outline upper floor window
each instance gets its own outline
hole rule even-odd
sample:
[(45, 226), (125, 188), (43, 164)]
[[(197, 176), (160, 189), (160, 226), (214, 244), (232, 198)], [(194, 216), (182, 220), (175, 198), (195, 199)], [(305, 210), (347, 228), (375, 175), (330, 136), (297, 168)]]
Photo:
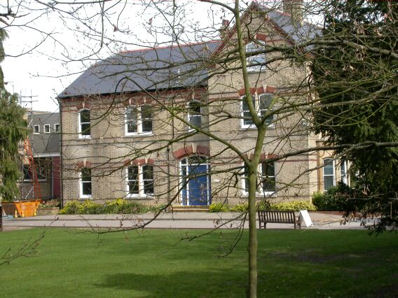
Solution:
[(195, 128), (193, 127), (201, 128), (202, 122), (201, 108), (201, 104), (199, 101), (193, 100), (194, 101), (190, 101), (188, 105), (188, 121), (191, 126), (190, 125), (190, 129)]
[(335, 164), (333, 159), (331, 158), (327, 158), (323, 160), (324, 164), (323, 170), (324, 190), (328, 190), (329, 189), (335, 185), (335, 167), (334, 169)]
[(154, 186), (153, 165), (132, 165), (127, 168), (127, 190), (129, 196), (140, 196), (145, 197), (143, 196), (153, 195), (154, 191)]
[(92, 184), (91, 173), (91, 169), (87, 168), (82, 168), (80, 174), (80, 198), (90, 198), (92, 194)]
[(33, 133), (35, 134), (39, 134), (40, 132), (40, 126), (38, 125), (34, 125), (33, 128)]
[[(272, 104), (273, 98), (272, 94), (266, 93), (261, 94), (256, 94), (252, 95), (252, 102), (257, 115), (261, 117), (266, 125), (271, 125), (274, 119), (273, 114), (268, 115), (272, 110)], [(244, 95), (241, 102), (241, 128), (247, 128), (254, 127), (252, 116), (250, 112), (248, 104)]]
[[(246, 44), (246, 53), (247, 57), (246, 61), (247, 69), (248, 72), (260, 72), (264, 70), (265, 70), (266, 57), (264, 52), (262, 52), (265, 48), (265, 44), (263, 41), (257, 40)], [(253, 54), (256, 53), (258, 54)]]
[[(263, 161), (259, 164), (258, 173), (259, 181), (257, 181), (257, 193), (264, 195), (272, 195), (276, 190), (276, 180), (275, 167), (275, 163)], [(244, 166), (244, 175), (243, 180), (245, 194), (249, 192), (249, 183), (248, 170), (247, 166)]]
[(58, 124), (54, 124), (54, 130), (56, 133), (60, 132), (60, 124), (56, 123)]
[(50, 124), (45, 124), (44, 127), (44, 133), (50, 133)]
[(143, 133), (152, 133), (152, 110), (151, 106), (147, 105), (142, 105), (144, 106), (130, 107), (126, 109), (125, 118), (125, 131), (126, 135), (138, 134)]
[(83, 110), (81, 110), (79, 114), (79, 136), (82, 138), (90, 138), (91, 134), (90, 112), (90, 110), (86, 109), (85, 109)]

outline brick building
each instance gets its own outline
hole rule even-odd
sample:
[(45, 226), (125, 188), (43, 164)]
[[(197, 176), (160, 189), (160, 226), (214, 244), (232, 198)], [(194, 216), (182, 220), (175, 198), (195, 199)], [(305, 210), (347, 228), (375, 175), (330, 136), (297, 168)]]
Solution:
[[(218, 60), (236, 47), (236, 29), (232, 26), (222, 32), (223, 40), (193, 44), (144, 49), (119, 53), (99, 62), (88, 69), (59, 95), (62, 125), (63, 179), (63, 200), (90, 199), (101, 201), (117, 198), (126, 198), (150, 204), (171, 202), (176, 205), (208, 205), (213, 202), (226, 202), (232, 204), (247, 201), (247, 182), (242, 158), (225, 145), (225, 141), (249, 156), (253, 153), (256, 133), (247, 105), (242, 101), (244, 93), (240, 63), (233, 59)], [(345, 175), (345, 168), (334, 162), (329, 153), (304, 153), (277, 160), (279, 156), (314, 146), (321, 141), (320, 137), (309, 133), (302, 112), (286, 109), (306, 100), (308, 94), (297, 91), (297, 86), (306, 79), (308, 72), (306, 67), (295, 65), (290, 61), (277, 59), (273, 62), (264, 63), (278, 57), (278, 53), (261, 53), (247, 58), (253, 103), (259, 116), (264, 118), (267, 128), (259, 172), (257, 199), (290, 200), (294, 199), (309, 200), (313, 192), (327, 188)], [(253, 53), (269, 45), (276, 46), (292, 45), (314, 35), (316, 28), (306, 23), (297, 23), (286, 13), (271, 10), (254, 3), (241, 17), (247, 53)]]
[[(28, 117), (28, 121), (29, 127), (32, 131), (29, 137), (30, 144), (33, 156), (38, 179), (41, 199), (46, 200), (60, 198), (61, 194), (61, 186), (60, 179), (61, 175), (60, 140), (60, 124), (59, 113), (39, 112), (33, 110)], [(22, 166), (23, 175), (19, 186), (21, 199), (30, 199), (38, 197), (34, 192), (33, 179), (31, 169), (28, 158), (28, 152), (23, 152), (24, 156)]]

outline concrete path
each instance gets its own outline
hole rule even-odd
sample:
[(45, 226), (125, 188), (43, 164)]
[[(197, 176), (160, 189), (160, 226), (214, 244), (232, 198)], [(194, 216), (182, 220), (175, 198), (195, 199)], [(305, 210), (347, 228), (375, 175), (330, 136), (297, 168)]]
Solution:
[[(110, 228), (114, 229), (121, 228), (140, 228), (144, 226), (148, 228), (191, 229), (210, 229), (218, 227), (225, 229), (235, 229), (241, 227), (248, 228), (248, 224), (247, 220), (243, 223), (241, 213), (218, 213), (196, 212), (177, 212), (175, 213), (161, 213), (154, 221), (152, 213), (137, 215), (64, 215), (39, 216), (22, 218), (3, 218), (3, 222), (4, 230), (23, 228), (40, 227), (57, 227), (80, 228)], [(351, 222), (344, 225), (340, 224), (342, 217), (339, 215), (325, 214), (317, 212), (309, 212), (314, 225), (306, 229), (364, 229), (359, 222)], [(267, 224), (267, 229), (292, 229), (294, 224)]]

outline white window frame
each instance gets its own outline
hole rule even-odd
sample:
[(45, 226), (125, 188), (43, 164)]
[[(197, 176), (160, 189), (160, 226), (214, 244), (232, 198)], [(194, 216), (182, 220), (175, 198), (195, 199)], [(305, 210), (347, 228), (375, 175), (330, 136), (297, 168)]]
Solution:
[[(92, 175), (91, 170), (92, 169), (86, 168), (90, 170), (90, 182), (86, 181), (83, 181), (82, 172), (85, 168), (81, 168), (79, 172), (79, 189), (80, 187), (79, 197), (82, 199), (91, 199), (92, 197), (92, 193), (93, 189), (92, 184)], [(83, 183), (90, 183), (91, 185), (91, 194), (83, 194)]]
[[(33, 125), (33, 134), (40, 134), (40, 125)], [(37, 132), (36, 130), (37, 127)]]
[[(51, 125), (49, 124), (44, 124), (44, 133), (48, 134), (51, 133)], [(48, 132), (47, 130), (48, 128)]]
[[(333, 177), (332, 186), (336, 186), (336, 177), (335, 164), (335, 160), (332, 158), (324, 158), (323, 161), (323, 190), (326, 191), (327, 191), (325, 181), (325, 177)], [(333, 173), (331, 174), (325, 174), (325, 165), (327, 160), (331, 160), (332, 162), (332, 167)]]
[[(250, 73), (254, 73), (263, 72), (266, 68), (266, 66), (262, 64), (254, 65), (251, 64), (255, 64), (256, 60), (261, 59), (260, 63), (266, 63), (266, 57), (265, 53), (261, 53), (253, 56), (247, 56), (246, 59), (246, 63), (247, 71)], [(257, 41), (252, 41), (246, 44), (245, 48), (246, 54), (260, 50), (264, 50), (265, 48), (265, 42), (261, 40), (255, 40)], [(253, 49), (253, 48), (257, 48), (258, 49)]]
[[(60, 131), (60, 124), (59, 123), (55, 123), (54, 126), (54, 131), (55, 133), (59, 133)], [(57, 128), (58, 126), (58, 130)]]
[[(78, 113), (78, 128), (79, 138), (82, 139), (90, 139), (91, 137), (91, 110), (86, 108), (85, 109), (81, 109)], [(90, 122), (81, 122), (81, 113), (84, 111), (89, 111), (90, 115)], [(90, 126), (90, 134), (88, 135), (83, 135), (82, 132), (82, 125), (84, 124), (89, 124)]]
[[(154, 197), (154, 193), (145, 193), (144, 184), (144, 173), (143, 168), (144, 166), (148, 166), (152, 167), (152, 186), (154, 191), (154, 180), (155, 182), (154, 173), (154, 166), (151, 164), (144, 164), (142, 165), (131, 165), (127, 166), (125, 170), (126, 176), (126, 186), (127, 198), (152, 198)], [(136, 194), (130, 193), (129, 184), (130, 181), (129, 178), (128, 172), (130, 167), (137, 167), (138, 169), (138, 190), (139, 188), (138, 194)], [(151, 180), (146, 179), (149, 181)]]
[[(138, 106), (130, 106), (126, 108), (125, 113), (125, 119), (124, 123), (125, 131), (125, 136), (147, 135), (152, 135), (153, 133), (153, 115), (152, 106), (150, 105), (142, 105)], [(142, 107), (144, 107), (145, 106), (150, 107), (151, 109), (151, 116), (152, 130), (150, 131), (143, 131), (143, 126)], [(128, 124), (131, 120), (128, 119), (127, 116), (130, 109), (136, 109), (137, 113), (137, 131), (135, 132), (129, 132), (128, 129)]]
[[(276, 187), (277, 179), (276, 168), (276, 164), (274, 161), (274, 176), (269, 176), (274, 178), (275, 184), (275, 190), (273, 191), (264, 191), (263, 188), (262, 181), (264, 176), (262, 170), (262, 165), (264, 161), (260, 161), (258, 165), (257, 172), (257, 185), (256, 196), (259, 197), (270, 197), (275, 196), (277, 191)], [(247, 179), (245, 171), (245, 166), (243, 163), (243, 167), (242, 180), (241, 178), (242, 184), (242, 192), (243, 196), (248, 196), (249, 193), (246, 189), (246, 179)]]
[[(266, 93), (256, 93), (251, 96), (254, 100), (254, 107), (257, 114), (261, 119), (262, 117), (262, 111), (260, 108), (260, 97), (264, 95), (273, 97), (273, 93), (268, 93), (264, 92)], [(242, 129), (252, 128), (256, 128), (255, 127), (254, 123), (249, 124), (245, 124), (245, 120), (243, 106), (245, 98), (245, 95), (240, 98), (240, 113), (241, 119), (240, 124)], [(266, 118), (271, 118), (269, 123), (266, 125), (269, 127), (274, 127), (274, 122), (273, 124), (274, 119), (274, 114)], [(270, 109), (268, 106), (268, 110), (272, 109), (273, 104), (271, 100)], [(265, 122), (267, 123), (267, 119)]]
[[(203, 122), (202, 110), (201, 103), (199, 100), (195, 100), (195, 99), (188, 102), (187, 111), (187, 120), (190, 125), (194, 125), (193, 124), (191, 121), (192, 118), (200, 118), (200, 126), (198, 126), (198, 128), (202, 128)], [(191, 103), (197, 103), (199, 107), (199, 114), (192, 114), (190, 113), (191, 109)], [(193, 131), (195, 129), (191, 126), (189, 126), (188, 129), (189, 131)]]
[(340, 181), (347, 185), (348, 185), (348, 164), (347, 160), (341, 160), (340, 165)]

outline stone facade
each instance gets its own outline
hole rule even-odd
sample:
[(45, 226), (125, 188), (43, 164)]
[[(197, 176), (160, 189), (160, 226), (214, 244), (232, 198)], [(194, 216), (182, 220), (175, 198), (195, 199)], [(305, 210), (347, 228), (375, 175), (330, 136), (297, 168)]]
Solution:
[[(149, 204), (172, 202), (176, 205), (207, 205), (213, 202), (240, 203), (247, 201), (243, 160), (228, 145), (232, 146), (249, 157), (253, 154), (257, 132), (245, 116), (241, 97), (245, 94), (239, 62), (225, 62), (213, 65), (204, 79), (187, 85), (171, 78), (175, 85), (143, 92), (132, 88), (109, 94), (86, 85), (91, 81), (84, 79), (91, 74), (85, 74), (60, 96), (61, 101), (63, 172), (63, 200), (90, 199), (100, 202), (117, 198), (126, 198)], [(297, 91), (297, 86), (305, 80), (308, 74), (307, 67), (294, 65), (290, 61), (277, 59), (268, 64), (266, 69), (249, 69), (249, 80), (252, 86), (251, 93), (260, 107), (265, 97), (273, 101), (263, 112), (270, 116), (265, 139), (262, 145), (261, 171), (271, 171), (266, 175), (259, 174), (259, 186), (258, 199), (281, 200), (310, 200), (313, 192), (323, 190), (323, 160), (332, 152), (295, 154), (282, 159), (277, 157), (315, 146), (321, 141), (319, 136), (309, 133), (298, 105), (308, 100), (308, 93)], [(253, 42), (282, 46), (293, 42), (285, 32), (257, 10), (248, 18), (249, 11), (241, 18), (244, 25), (244, 38), (247, 43)], [(226, 39), (213, 48), (208, 61), (236, 47), (236, 33), (233, 28), (225, 33)], [(267, 61), (279, 57), (279, 53), (275, 52), (266, 55)], [(334, 182), (338, 180), (339, 167), (336, 163), (333, 175)], [(200, 133), (196, 133), (187, 123), (192, 123), (200, 128)], [(182, 46), (179, 51), (188, 51), (189, 46)], [(83, 131), (89, 126), (89, 134)], [(169, 48), (170, 54), (177, 49)], [(143, 51), (141, 55), (150, 55)], [(225, 67), (231, 69), (225, 73)], [(79, 91), (79, 86), (86, 91)], [(154, 79), (148, 75), (147, 80)]]

